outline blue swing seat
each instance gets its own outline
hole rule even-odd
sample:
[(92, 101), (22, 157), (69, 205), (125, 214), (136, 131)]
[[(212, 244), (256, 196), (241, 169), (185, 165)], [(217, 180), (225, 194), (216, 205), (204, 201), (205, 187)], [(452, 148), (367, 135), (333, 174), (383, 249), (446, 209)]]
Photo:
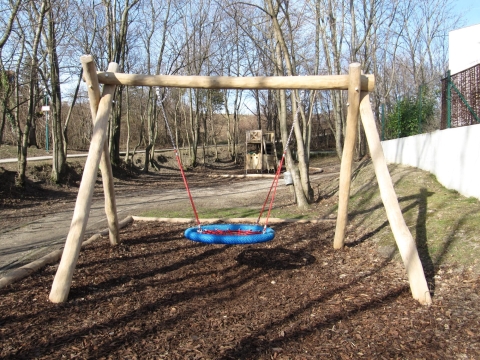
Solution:
[(187, 229), (184, 234), (185, 237), (193, 241), (201, 242), (211, 244), (225, 244), (230, 245), (259, 243), (269, 241), (273, 239), (275, 235), (275, 231), (272, 229), (267, 227), (264, 232), (264, 227), (260, 225), (232, 224), (214, 224), (212, 225), (203, 225), (200, 227), (192, 227)]

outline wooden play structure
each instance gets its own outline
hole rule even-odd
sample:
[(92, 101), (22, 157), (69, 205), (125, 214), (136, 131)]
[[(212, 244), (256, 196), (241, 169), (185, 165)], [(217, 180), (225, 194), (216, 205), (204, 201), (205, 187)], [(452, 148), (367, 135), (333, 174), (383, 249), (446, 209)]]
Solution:
[[(118, 220), (116, 211), (112, 172), (106, 145), (106, 133), (114, 89), (118, 85), (123, 85), (219, 89), (285, 89), (348, 90), (348, 103), (347, 124), (344, 148), (341, 165), (338, 212), (334, 243), (336, 249), (343, 248), (346, 230), (354, 148), (359, 115), (363, 123), (381, 195), (390, 225), (406, 270), (413, 298), (424, 304), (431, 304), (431, 297), (414, 240), (404, 220), (393, 186), (384, 156), (369, 99), (369, 94), (374, 88), (374, 75), (361, 75), (360, 63), (350, 64), (349, 75), (281, 77), (229, 77), (141, 75), (117, 73), (118, 65), (112, 62), (109, 66), (107, 72), (97, 72), (92, 55), (81, 56), (81, 61), (88, 90), (94, 127), (90, 148), (78, 194), (71, 225), (57, 272), (53, 282), (49, 298), (54, 303), (65, 302), (68, 297), (74, 271), (83, 239), (91, 205), (94, 185), (99, 164), (101, 169), (105, 195), (105, 206), (112, 246), (119, 243)], [(100, 83), (105, 85), (100, 97)]]
[(251, 130), (247, 130), (246, 133), (245, 169), (246, 173), (250, 170), (264, 171), (277, 170), (278, 161), (275, 143), (275, 134), (273, 131)]

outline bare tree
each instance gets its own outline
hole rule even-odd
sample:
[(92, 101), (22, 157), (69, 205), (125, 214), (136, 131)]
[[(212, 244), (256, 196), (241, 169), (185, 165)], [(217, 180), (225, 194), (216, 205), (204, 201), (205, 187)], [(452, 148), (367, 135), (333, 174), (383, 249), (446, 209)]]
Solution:
[[(207, 61), (212, 55), (212, 45), (215, 40), (220, 21), (220, 10), (209, 0), (204, 0), (197, 3), (189, 3), (185, 9), (183, 16), (183, 25), (187, 40), (184, 50), (184, 60), (186, 73), (190, 75), (210, 75), (206, 69)], [(190, 110), (189, 111), (189, 127), (191, 143), (191, 157), (190, 155), (191, 166), (197, 166), (197, 152), (200, 140), (200, 134), (201, 124), (205, 124), (206, 109), (205, 104), (205, 92), (201, 89), (190, 89), (188, 93)], [(209, 129), (204, 127), (206, 133)]]
[[(95, 5), (94, 0), (92, 0), (92, 7), (82, 6), (82, 2), (74, 3), (75, 7), (73, 8), (80, 22), (72, 26), (78, 26), (78, 28), (74, 36), (69, 38), (69, 42), (73, 43), (75, 48), (81, 48), (82, 53), (77, 55), (91, 54), (92, 48), (98, 31), (97, 24), (97, 14), (95, 10)], [(83, 74), (83, 68), (77, 69), (78, 58), (76, 56), (74, 66), (75, 70), (74, 73), (77, 77), (77, 81), (73, 93), (71, 102), (64, 122), (63, 131), (63, 136), (64, 152), (67, 156), (68, 140), (68, 128), (73, 115), (73, 110), (77, 101)], [(89, 24), (88, 27), (77, 25), (82, 24)], [(71, 54), (77, 54), (72, 48)], [(69, 33), (69, 34), (73, 34), (71, 27)], [(78, 31), (81, 31), (80, 36)]]
[(50, 108), (51, 112), (53, 140), (53, 160), (51, 177), (54, 182), (59, 182), (65, 174), (66, 166), (66, 156), (63, 144), (63, 135), (61, 109), (62, 101), (60, 87), (60, 68), (57, 50), (57, 22), (61, 17), (60, 13), (62, 9), (56, 7), (52, 1), (48, 0), (48, 6), (47, 19), (48, 23), (47, 38), (47, 49), (49, 56), (51, 96), (51, 104)]
[(0, 39), (0, 54), (11, 34), (14, 23), (15, 22), (17, 18), (17, 14), (20, 9), (21, 5), (23, 4), (24, 0), (16, 0), (14, 3), (10, 2), (9, 5), (11, 6), (11, 10), (10, 14), (6, 17), (6, 21), (2, 22), (4, 27), (3, 30), (3, 35)]
[[(131, 23), (129, 17), (132, 11), (140, 0), (128, 0), (121, 2), (106, 0), (102, 0), (105, 10), (107, 21), (106, 25), (107, 33), (107, 56), (109, 60), (117, 63), (123, 70), (124, 64), (127, 39), (129, 26)], [(112, 112), (112, 116), (110, 120), (109, 145), (110, 157), (112, 165), (118, 165), (120, 160), (120, 139), (123, 92), (123, 86), (117, 86), (115, 94), (115, 105)]]
[(17, 18), (17, 14), (24, 0), (16, 0), (13, 4), (10, 14), (6, 18), (0, 17), (0, 18), (4, 27), (4, 33), (0, 40), (0, 100), (2, 117), (0, 127), (0, 145), (3, 141), (3, 135), (7, 118), (12, 118), (11, 108), (10, 103), (13, 92), (16, 75), (10, 70), (5, 69), (3, 59), (3, 55), (2, 50), (10, 37), (14, 23)]
[[(15, 88), (4, 82), (1, 90), (2, 118), (0, 126), (0, 140), (8, 137), (19, 144), (19, 158), (21, 158), (23, 140), (27, 139), (27, 145), (36, 141), (35, 126), (41, 92), (45, 88), (51, 92), (55, 142), (60, 143), (57, 125), (63, 123), (63, 154), (67, 151), (69, 133), (82, 147), (88, 143), (91, 124), (84, 119), (82, 104), (76, 104), (77, 97), (82, 95), (77, 54), (91, 52), (95, 57), (99, 69), (105, 69), (109, 61), (117, 61), (126, 72), (126, 60), (129, 52), (135, 56), (128, 71), (153, 74), (228, 75), (233, 76), (264, 75), (345, 74), (349, 62), (359, 61), (364, 71), (376, 74), (376, 90), (371, 96), (374, 113), (380, 114), (381, 104), (388, 111), (400, 97), (416, 92), (422, 83), (435, 88), (446, 65), (446, 36), (457, 18), (452, 8), (453, 0), (348, 0), (306, 0), (294, 2), (289, 0), (267, 0), (260, 2), (196, 0), (189, 2), (177, 2), (169, 0), (116, 0), (60, 2), (55, 0), (1, 0), (6, 10), (0, 14), (0, 22), (4, 31), (0, 37), (0, 70), (14, 71), (19, 81)], [(237, 160), (241, 109), (249, 98), (248, 109), (255, 117), (255, 127), (278, 131), (282, 120), (284, 131), (299, 107), (298, 121), (295, 125), (295, 142), (298, 147), (299, 163), (290, 165), (299, 170), (301, 189), (306, 199), (312, 200), (307, 171), (313, 124), (321, 119), (330, 119), (338, 155), (342, 152), (345, 121), (346, 97), (340, 92), (294, 92), (225, 90), (224, 95), (228, 139), (232, 156)], [(164, 129), (159, 120), (156, 95), (152, 92), (147, 100), (139, 89), (129, 89), (129, 107), (123, 106), (126, 96), (122, 87), (118, 87), (110, 130), (110, 157), (117, 162), (120, 148), (127, 139), (143, 145), (146, 138), (152, 159), (155, 147), (165, 142)], [(177, 139), (190, 146), (192, 164), (197, 165), (197, 148), (215, 140), (213, 94), (197, 89), (175, 93), (169, 90), (165, 105), (169, 118), (178, 119)], [(77, 79), (71, 103), (62, 105), (63, 80)], [(130, 137), (121, 132), (121, 123), (128, 115), (130, 123)], [(28, 110), (15, 95), (28, 90)], [(82, 124), (68, 132), (68, 125), (76, 115)], [(358, 155), (364, 154), (364, 139), (360, 131)], [(62, 151), (55, 150), (60, 156), (54, 165), (54, 171), (62, 167)], [(38, 26), (45, 37), (36, 39)], [(45, 1), (51, 9), (40, 10)], [(43, 140), (43, 134), (38, 133), (39, 145)], [(44, 122), (37, 122), (40, 129)]]
[[(299, 179), (294, 175), (294, 183), (296, 191), (296, 196), (297, 204), (300, 208), (304, 208), (308, 207), (308, 202), (312, 195), (309, 181), (308, 170), (308, 163), (306, 156), (303, 136), (299, 121), (295, 121), (293, 124), (295, 132), (295, 136), (297, 144), (298, 166)], [(272, 22), (274, 33), (279, 46), (276, 53), (280, 51), (283, 55), (283, 59), (282, 63), (277, 53), (277, 65), (280, 72), (283, 67), (283, 62), (284, 61), (287, 73), (290, 77), (296, 75), (294, 46), (292, 41), (290, 41), (290, 49), (287, 43), (278, 17), (282, 3), (277, 0), (274, 5), (273, 0), (267, 0), (267, 10)], [(291, 101), (292, 113), (297, 114), (297, 107), (302, 106), (299, 100), (298, 92), (293, 90)], [(287, 1), (282, 9), (285, 20), (288, 26), (290, 39), (293, 40), (293, 36), (292, 29), (290, 25)], [(293, 162), (288, 161), (287, 164), (292, 170), (295, 175), (297, 170), (296, 170)], [(282, 137), (285, 143), (287, 134), (283, 128)], [(280, 106), (286, 106), (282, 101)], [(286, 110), (281, 112), (286, 115)], [(298, 110), (301, 111), (301, 107)]]
[(33, 121), (35, 120), (36, 112), (36, 105), (38, 78), (38, 53), (41, 37), (41, 32), (44, 25), (45, 16), (48, 9), (48, 0), (42, 0), (40, 9), (37, 13), (34, 2), (31, 3), (30, 8), (32, 10), (36, 13), (33, 43), (30, 55), (29, 84), (29, 109), (24, 129), (21, 133), (21, 145), (19, 149), (19, 157), (17, 175), (16, 184), (21, 187), (25, 187), (27, 156), (27, 150), (29, 143), (29, 137)]
[[(144, 9), (145, 15), (149, 14), (150, 18), (149, 27), (146, 28), (142, 35), (147, 54), (146, 61), (146, 67), (149, 74), (153, 72), (161, 75), (163, 67), (165, 49), (169, 32), (168, 26), (171, 21), (170, 13), (172, 4), (170, 0), (166, 0), (165, 3), (157, 4), (151, 1), (148, 8)], [(159, 127), (158, 121), (160, 116), (159, 110), (157, 105), (158, 101), (162, 101), (165, 99), (158, 99), (155, 91), (149, 91), (150, 100), (148, 104), (148, 114), (147, 118), (148, 140), (145, 159), (144, 172), (148, 172), (149, 164), (156, 166), (154, 159), (155, 146), (157, 139)], [(162, 26), (156, 26), (159, 22)], [(156, 46), (153, 46), (153, 40)]]

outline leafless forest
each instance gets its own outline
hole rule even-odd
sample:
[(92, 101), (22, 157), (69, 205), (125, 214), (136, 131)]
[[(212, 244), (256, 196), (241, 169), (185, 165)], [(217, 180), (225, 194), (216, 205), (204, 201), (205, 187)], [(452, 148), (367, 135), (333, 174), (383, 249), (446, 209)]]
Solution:
[[(0, 46), (1, 62), (0, 105), (1, 109), (0, 142), (18, 146), (18, 186), (24, 186), (26, 159), (30, 146), (46, 148), (53, 152), (52, 179), (60, 182), (64, 173), (68, 149), (88, 149), (92, 129), (92, 120), (79, 60), (82, 54), (93, 54), (98, 70), (106, 70), (109, 62), (119, 63), (121, 72), (143, 74), (230, 76), (287, 76), (346, 74), (350, 63), (359, 62), (365, 74), (374, 74), (376, 87), (371, 97), (373, 108), (379, 122), (382, 110), (387, 113), (396, 107), (399, 99), (414, 96), (423, 88), (423, 97), (436, 100), (441, 76), (447, 70), (447, 32), (462, 25), (461, 16), (453, 11), (454, 0), (301, 0), (228, 1), (116, 0), (82, 1), (38, 0), (0, 0)], [(150, 153), (157, 148), (172, 145), (164, 123), (163, 106), (176, 144), (190, 148), (190, 166), (198, 165), (197, 149), (204, 145), (227, 144), (233, 160), (239, 155), (236, 147), (244, 141), (244, 130), (260, 128), (273, 131), (284, 141), (294, 113), (299, 108), (299, 124), (295, 144), (298, 154), (304, 154), (298, 161), (308, 161), (310, 149), (331, 148), (341, 154), (346, 114), (345, 93), (332, 91), (158, 89), (139, 87), (118, 87), (115, 94), (114, 108), (109, 127), (109, 150), (113, 165), (130, 161), (121, 152), (143, 149)], [(360, 130), (356, 150), (359, 158), (367, 152), (364, 136)], [(427, 131), (436, 125), (432, 116), (422, 129)]]

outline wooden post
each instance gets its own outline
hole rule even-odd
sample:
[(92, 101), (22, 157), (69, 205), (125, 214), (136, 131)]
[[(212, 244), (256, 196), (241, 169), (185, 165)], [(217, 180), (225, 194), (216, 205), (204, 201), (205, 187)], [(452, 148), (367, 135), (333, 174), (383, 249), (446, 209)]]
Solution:
[[(110, 242), (113, 246), (118, 245), (120, 241), (119, 236), (119, 232), (118, 217), (116, 209), (113, 174), (109, 154), (107, 141), (105, 141), (103, 147), (103, 151), (100, 163), (100, 167), (105, 197), (105, 211), (108, 225)], [(94, 125), (96, 120), (98, 106), (100, 101), (100, 89), (97, 75), (97, 70), (92, 55), (83, 55), (80, 59), (84, 72), (84, 78), (87, 86), (87, 90), (90, 102), (92, 117)]]
[[(88, 156), (86, 162), (78, 194), (71, 225), (61, 260), (53, 282), (49, 298), (54, 303), (64, 302), (67, 300), (72, 280), (73, 274), (77, 261), (87, 222), (92, 200), (94, 186), (97, 176), (98, 167), (104, 146), (108, 121), (111, 110), (114, 90), (116, 86), (106, 86), (99, 104)], [(119, 66), (114, 63), (110, 63), (109, 68), (109, 72), (116, 72)]]
[(339, 186), (339, 199), (336, 228), (334, 242), (334, 249), (343, 249), (348, 215), (348, 204), (350, 191), (352, 167), (357, 130), (359, 109), (361, 86), (360, 88), (361, 74), (361, 68), (359, 63), (354, 63), (349, 65), (348, 105), (347, 122), (344, 146), (342, 155), (340, 175)]
[(373, 113), (371, 107), (368, 93), (362, 91), (361, 98), (360, 109), (361, 117), (364, 127), (382, 200), (386, 210), (388, 220), (405, 267), (406, 269), (413, 298), (417, 300), (422, 304), (431, 304), (432, 301), (422, 266), (414, 240), (404, 220), (393, 185), (381, 145), (377, 130)]

